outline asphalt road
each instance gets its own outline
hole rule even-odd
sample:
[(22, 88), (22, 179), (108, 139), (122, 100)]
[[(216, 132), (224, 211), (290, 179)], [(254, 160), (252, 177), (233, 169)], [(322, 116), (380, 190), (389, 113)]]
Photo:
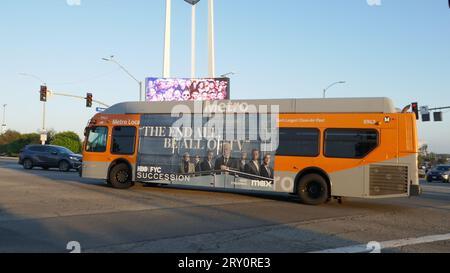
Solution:
[(221, 191), (203, 191), (186, 188), (136, 186), (132, 189), (123, 191), (109, 188), (101, 181), (80, 179), (77, 173), (64, 173), (40, 170), (24, 171), (14, 160), (0, 159), (0, 252), (69, 252), (66, 248), (69, 241), (80, 242), (82, 252), (174, 252), (178, 253), (229, 252), (309, 252), (348, 247), (353, 251), (355, 245), (365, 245), (370, 241), (390, 242), (382, 252), (450, 252), (450, 241), (448, 237), (450, 232), (450, 184), (424, 184), (424, 194), (419, 197), (377, 200), (346, 199), (342, 205), (335, 202), (316, 207), (299, 204), (295, 198), (282, 194), (229, 193)]

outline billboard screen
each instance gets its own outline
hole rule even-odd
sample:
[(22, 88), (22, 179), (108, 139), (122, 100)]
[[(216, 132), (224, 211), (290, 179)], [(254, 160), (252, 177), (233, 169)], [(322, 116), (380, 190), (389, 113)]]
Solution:
[(202, 101), (225, 100), (230, 99), (230, 78), (200, 79), (182, 79), (150, 78), (146, 78), (146, 101), (150, 102), (173, 101)]

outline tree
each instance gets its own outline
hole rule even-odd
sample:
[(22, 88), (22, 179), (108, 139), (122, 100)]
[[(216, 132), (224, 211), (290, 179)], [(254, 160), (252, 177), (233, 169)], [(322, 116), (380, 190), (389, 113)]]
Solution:
[(40, 135), (35, 133), (31, 133), (33, 134), (26, 134), (22, 135), (17, 139), (8, 144), (7, 145), (6, 153), (10, 156), (17, 156), (24, 147), (31, 144), (39, 144), (40, 142)]
[(57, 134), (56, 130), (52, 129), (48, 129), (50, 130), (47, 130), (47, 143), (51, 143), (54, 139), (55, 135)]
[(51, 145), (55, 145), (64, 147), (76, 153), (80, 153), (82, 149), (82, 145), (80, 137), (75, 132), (68, 131), (64, 132), (58, 133), (54, 135), (52, 140), (50, 143)]
[(0, 154), (6, 154), (8, 149), (8, 145), (21, 137), (21, 135), (19, 132), (11, 130), (9, 130), (4, 133), (5, 134), (0, 135)]
[(426, 163), (424, 162), (430, 161), (429, 159), (430, 155), (428, 150), (428, 146), (426, 143), (419, 148), (419, 152), (418, 159), (419, 167), (424, 165)]
[(21, 135), (19, 132), (11, 130), (7, 130), (4, 134), (0, 135), (0, 145), (3, 145), (11, 143), (13, 141), (19, 139)]
[(429, 152), (428, 151), (428, 146), (429, 145), (426, 144), (422, 145), (419, 149), (419, 154), (425, 157), (428, 156)]

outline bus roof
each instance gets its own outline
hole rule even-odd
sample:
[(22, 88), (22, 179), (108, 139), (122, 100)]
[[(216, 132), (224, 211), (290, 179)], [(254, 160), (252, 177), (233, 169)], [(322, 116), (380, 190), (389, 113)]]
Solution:
[(254, 100), (234, 100), (226, 101), (200, 102), (202, 107), (195, 107), (195, 102), (125, 102), (114, 105), (103, 112), (103, 114), (164, 114), (171, 113), (174, 106), (181, 105), (188, 107), (193, 114), (203, 110), (207, 107), (216, 104), (243, 104), (259, 106), (268, 105), (270, 110), (270, 105), (279, 105), (280, 109), (280, 113), (366, 113), (398, 113), (391, 99), (387, 98), (331, 98), (329, 99), (276, 99)]

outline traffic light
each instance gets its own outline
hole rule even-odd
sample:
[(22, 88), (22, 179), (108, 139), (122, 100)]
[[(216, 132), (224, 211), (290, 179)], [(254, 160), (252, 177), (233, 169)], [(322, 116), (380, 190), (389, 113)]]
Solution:
[(426, 113), (422, 114), (422, 121), (425, 122), (430, 122), (431, 120), (431, 114), (429, 113)]
[(91, 93), (87, 93), (86, 98), (86, 107), (91, 108), (93, 104), (93, 94)]
[(47, 100), (47, 86), (44, 86), (44, 85), (40, 87), (40, 101), (42, 102), (46, 102)]
[(441, 122), (443, 121), (443, 117), (442, 112), (436, 112), (432, 113), (434, 114), (434, 121), (437, 122)]
[(415, 102), (411, 104), (412, 106), (412, 112), (414, 112), (416, 116), (416, 119), (419, 120), (419, 107), (417, 102)]

